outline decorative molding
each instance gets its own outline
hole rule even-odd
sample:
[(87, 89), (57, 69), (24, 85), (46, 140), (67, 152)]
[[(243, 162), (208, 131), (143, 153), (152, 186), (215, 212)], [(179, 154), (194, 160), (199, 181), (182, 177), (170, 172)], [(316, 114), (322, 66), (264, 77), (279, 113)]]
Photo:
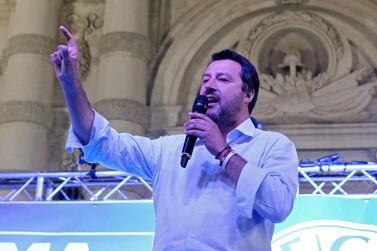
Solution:
[(94, 30), (99, 29), (103, 26), (103, 20), (95, 13), (89, 13), (86, 15), (81, 15), (74, 13), (72, 13), (66, 16), (67, 23), (70, 29), (76, 38), (76, 42), (78, 46), (80, 54), (80, 71), (81, 79), (85, 80), (89, 73), (91, 66), (91, 59), (92, 61), (91, 54), (89, 44), (87, 40), (87, 36), (93, 32)]
[(265, 130), (278, 131), (289, 137), (295, 144), (298, 150), (329, 149), (368, 149), (376, 147), (377, 135), (377, 123), (333, 123), (329, 124), (305, 124), (301, 125), (297, 124), (273, 125), (267, 125)]
[(51, 108), (39, 103), (30, 101), (11, 101), (0, 104), (0, 124), (8, 123), (13, 122), (28, 122), (37, 124), (42, 126), (51, 131), (53, 120), (53, 114)]
[(279, 5), (298, 5), (306, 3), (309, 0), (276, 0), (276, 3)]
[(344, 48), (339, 35), (336, 29), (328, 22), (320, 16), (310, 12), (304, 11), (284, 11), (276, 13), (265, 18), (251, 30), (248, 37), (244, 47), (245, 51), (250, 55), (252, 51), (253, 47), (265, 32), (271, 29), (276, 26), (280, 26), (285, 23), (291, 23), (284, 26), (289, 28), (292, 24), (297, 24), (302, 23), (314, 30), (319, 30), (328, 37), (332, 44), (335, 50), (336, 56), (339, 61), (343, 53)]
[(150, 55), (150, 43), (148, 39), (144, 36), (140, 34), (132, 32), (112, 32), (103, 35), (100, 40), (100, 48), (99, 50), (102, 55), (107, 53), (121, 51), (130, 52), (140, 56), (149, 61)]
[(94, 106), (97, 111), (105, 116), (108, 120), (120, 120), (131, 121), (141, 125), (145, 128), (147, 128), (149, 123), (149, 118), (150, 116), (148, 107), (136, 101), (125, 99), (107, 99), (109, 100), (104, 100), (97, 102)]
[(49, 57), (49, 56), (54, 50), (56, 46), (55, 41), (51, 38), (46, 36), (34, 34), (19, 34), (21, 35), (16, 35), (10, 38), (8, 43), (8, 47), (5, 54), (5, 58), (11, 57), (12, 55), (24, 53), (29, 53), (41, 55), (45, 57)]

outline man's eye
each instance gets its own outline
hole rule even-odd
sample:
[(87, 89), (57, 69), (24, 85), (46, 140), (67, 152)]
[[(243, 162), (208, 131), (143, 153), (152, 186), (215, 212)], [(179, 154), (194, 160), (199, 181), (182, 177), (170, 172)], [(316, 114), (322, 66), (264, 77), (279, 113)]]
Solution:
[(229, 82), (229, 80), (225, 78), (219, 78), (218, 80), (222, 82)]
[(205, 83), (209, 81), (209, 79), (203, 79), (202, 82)]

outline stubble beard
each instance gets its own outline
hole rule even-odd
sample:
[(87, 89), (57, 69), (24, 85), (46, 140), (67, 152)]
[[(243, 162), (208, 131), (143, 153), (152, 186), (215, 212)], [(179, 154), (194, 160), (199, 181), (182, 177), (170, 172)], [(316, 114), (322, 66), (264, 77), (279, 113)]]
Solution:
[(243, 98), (243, 92), (241, 91), (238, 95), (225, 104), (221, 105), (221, 99), (220, 102), (220, 108), (218, 112), (216, 113), (209, 113), (208, 116), (210, 118), (217, 124), (221, 131), (225, 131), (230, 129), (234, 129), (236, 126), (237, 121), (236, 120), (236, 116), (241, 109)]

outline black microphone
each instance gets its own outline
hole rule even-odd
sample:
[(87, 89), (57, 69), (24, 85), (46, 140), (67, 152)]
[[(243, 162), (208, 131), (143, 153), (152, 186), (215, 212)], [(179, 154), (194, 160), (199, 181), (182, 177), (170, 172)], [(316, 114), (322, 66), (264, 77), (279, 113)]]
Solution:
[[(181, 161), (180, 163), (183, 168), (185, 168), (188, 162), (188, 161), (191, 157), (197, 137), (192, 135), (187, 135), (184, 143), (181, 155)], [(207, 112), (208, 104), (208, 99), (205, 95), (200, 95), (196, 97), (196, 98), (193, 105), (192, 111), (204, 114)]]

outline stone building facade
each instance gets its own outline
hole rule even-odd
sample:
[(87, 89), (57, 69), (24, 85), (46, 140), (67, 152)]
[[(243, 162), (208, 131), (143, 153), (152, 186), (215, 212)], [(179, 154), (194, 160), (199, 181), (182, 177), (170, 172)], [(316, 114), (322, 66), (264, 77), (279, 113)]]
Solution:
[(55, 78), (49, 55), (63, 39), (58, 30), (59, 24), (64, 24), (71, 29), (78, 42), (82, 58), (80, 71), (84, 87), (95, 109), (107, 117), (115, 128), (119, 130), (152, 137), (181, 132), (199, 86), (201, 74), (211, 54), (223, 48), (232, 48), (250, 58), (258, 68), (261, 81), (261, 91), (253, 116), (263, 123), (265, 128), (283, 132), (295, 142), (301, 159), (314, 159), (333, 153), (340, 153), (346, 161), (359, 160), (376, 162), (377, 133), (377, 0), (345, 1), (341, 0), (116, 0), (0, 0), (0, 171), (62, 170), (70, 156), (63, 151), (69, 122), (60, 88)]

